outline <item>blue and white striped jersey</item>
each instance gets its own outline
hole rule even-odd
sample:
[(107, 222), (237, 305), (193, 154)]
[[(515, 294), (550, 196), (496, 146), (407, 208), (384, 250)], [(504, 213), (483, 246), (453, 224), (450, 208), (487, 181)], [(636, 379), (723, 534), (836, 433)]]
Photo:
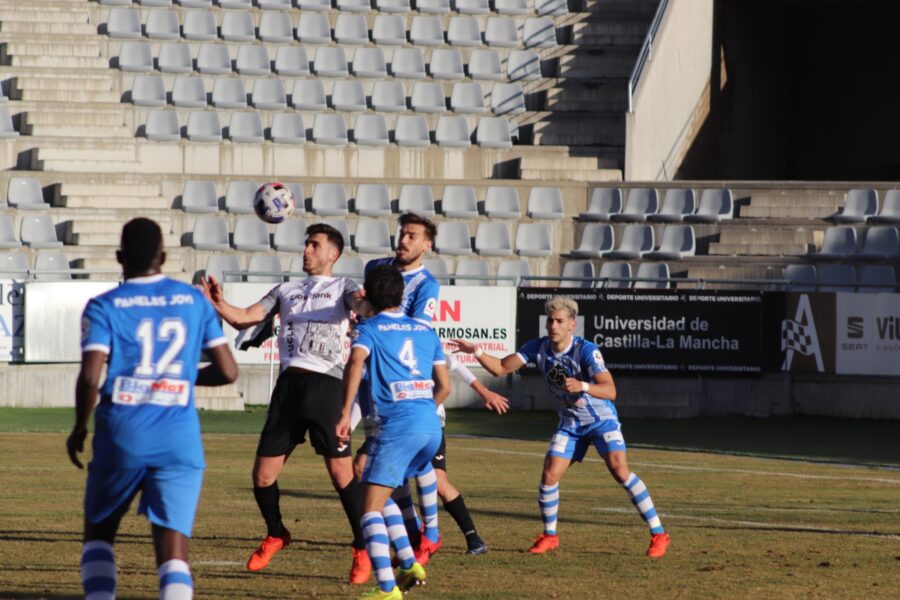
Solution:
[[(403, 313), (430, 326), (436, 312), (439, 294), (440, 284), (428, 270), (423, 266), (407, 271), (401, 271), (405, 286), (400, 308)], [(366, 276), (372, 268), (385, 264), (395, 265), (395, 258), (386, 258), (369, 261), (366, 265), (365, 270)]]

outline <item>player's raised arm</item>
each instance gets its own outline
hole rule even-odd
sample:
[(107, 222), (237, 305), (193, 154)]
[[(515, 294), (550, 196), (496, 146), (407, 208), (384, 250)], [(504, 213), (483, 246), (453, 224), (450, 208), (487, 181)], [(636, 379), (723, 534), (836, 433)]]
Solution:
[(339, 440), (345, 442), (350, 439), (350, 432), (351, 412), (354, 399), (357, 395), (362, 377), (365, 361), (369, 352), (363, 347), (353, 347), (350, 356), (344, 370), (343, 381), (343, 397), (341, 418), (336, 427), (336, 434)]
[(508, 399), (501, 395), (490, 390), (481, 383), (470, 370), (451, 354), (447, 354), (446, 356), (450, 373), (470, 386), (481, 398), (486, 409), (502, 415), (509, 409), (509, 403)]
[(456, 346), (456, 352), (460, 352), (473, 355), (482, 367), (495, 376), (502, 376), (516, 371), (526, 364), (518, 354), (511, 354), (504, 357), (502, 359), (488, 354), (470, 342), (459, 339), (454, 339), (450, 341)]
[(224, 298), (224, 294), (220, 283), (212, 275), (200, 278), (199, 288), (215, 309), (219, 316), (235, 329), (243, 329), (257, 325), (266, 319), (268, 312), (263, 304), (259, 302), (242, 309), (230, 304)]
[(78, 457), (78, 453), (83, 452), (88, 423), (97, 399), (103, 369), (107, 356), (105, 352), (98, 350), (83, 351), (81, 367), (76, 383), (75, 395), (76, 399), (75, 416), (75, 423), (66, 443), (67, 451), (71, 462), (80, 469), (84, 468)]

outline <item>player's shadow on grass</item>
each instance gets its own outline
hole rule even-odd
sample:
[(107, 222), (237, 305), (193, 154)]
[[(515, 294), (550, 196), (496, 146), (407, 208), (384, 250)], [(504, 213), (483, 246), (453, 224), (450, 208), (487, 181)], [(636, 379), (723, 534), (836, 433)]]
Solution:
[(717, 531), (728, 530), (757, 531), (767, 531), (785, 533), (839, 535), (849, 535), (881, 538), (896, 538), (898, 534), (891, 532), (881, 532), (874, 530), (828, 529), (801, 526), (779, 525), (746, 525), (748, 526), (723, 524), (712, 525), (688, 524), (679, 523), (676, 529), (708, 529)]
[[(497, 510), (475, 509), (474, 508), (469, 511), (475, 515), (508, 519), (511, 519), (536, 523), (540, 526), (540, 515), (537, 511), (525, 512), (514, 512)], [(588, 525), (597, 524), (597, 519), (581, 519), (565, 516), (565, 522), (570, 523)]]
[(303, 490), (283, 489), (279, 491), (281, 495), (292, 498), (325, 500), (328, 501), (339, 501), (339, 496), (334, 490), (311, 491)]
[[(10, 600), (16, 600), (23, 599), (33, 600), (37, 598), (44, 600), (81, 600), (85, 597), (83, 595), (63, 594), (47, 594), (36, 590), (32, 591), (9, 591), (0, 587), (0, 597)], [(125, 600), (125, 597), (117, 596), (121, 600)]]
[(59, 542), (70, 542), (81, 543), (83, 534), (79, 531), (35, 531), (13, 530), (0, 530), (0, 541), (33, 542), (41, 543), (42, 542), (52, 543)]

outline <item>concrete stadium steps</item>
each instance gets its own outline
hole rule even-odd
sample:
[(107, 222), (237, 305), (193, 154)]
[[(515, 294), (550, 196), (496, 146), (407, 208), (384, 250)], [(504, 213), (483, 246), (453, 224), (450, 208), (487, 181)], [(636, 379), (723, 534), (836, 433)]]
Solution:
[(820, 244), (825, 226), (811, 227), (811, 223), (797, 224), (782, 224), (772, 221), (747, 223), (741, 219), (721, 226), (719, 240), (710, 244), (709, 253), (713, 255), (726, 255), (793, 256), (806, 254)]
[(69, 34), (88, 35), (96, 32), (96, 26), (90, 23), (56, 22), (28, 21), (19, 20), (17, 21), (6, 21), (0, 22), (0, 35), (12, 35), (17, 34), (31, 36), (52, 36)]
[(789, 218), (822, 219), (829, 217), (837, 213), (844, 202), (844, 191), (823, 192), (813, 191), (793, 191), (771, 194), (754, 194), (747, 206), (743, 206), (740, 213), (742, 217), (757, 218)]

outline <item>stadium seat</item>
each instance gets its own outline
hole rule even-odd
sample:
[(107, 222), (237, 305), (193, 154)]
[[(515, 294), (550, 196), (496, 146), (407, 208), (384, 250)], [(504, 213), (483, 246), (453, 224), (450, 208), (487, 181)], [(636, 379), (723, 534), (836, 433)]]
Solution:
[(642, 258), (645, 254), (653, 251), (655, 244), (655, 240), (653, 227), (649, 225), (637, 224), (632, 224), (625, 227), (618, 248), (615, 250), (606, 254), (607, 258), (622, 259)]
[(110, 9), (107, 20), (107, 33), (109, 37), (121, 39), (136, 39), (142, 36), (140, 17), (138, 10), (133, 8), (125, 8), (117, 7)]
[(557, 45), (555, 25), (549, 17), (538, 17), (534, 18), (526, 18), (524, 22), (522, 39), (523, 43), (526, 48), (551, 48)]
[(460, 116), (441, 116), (438, 120), (435, 132), (435, 139), (438, 145), (442, 147), (455, 148), (468, 148), (471, 144), (470, 136), (467, 123), (465, 118)]
[(571, 256), (577, 258), (601, 258), (614, 249), (615, 236), (613, 227), (609, 224), (593, 223), (588, 223), (583, 229), (579, 246), (571, 251)]
[(401, 214), (410, 212), (430, 217), (435, 215), (434, 198), (430, 185), (420, 185), (408, 184), (401, 187), (398, 204), (398, 210)]
[(411, 11), (410, 0), (375, 0), (375, 5), (377, 10), (383, 13), (406, 13)]
[(138, 75), (134, 77), (131, 92), (131, 100), (133, 104), (137, 106), (156, 107), (161, 107), (166, 105), (166, 93), (162, 77), (158, 75)]
[(11, 177), (8, 182), (7, 187), (7, 201), (9, 206), (21, 210), (43, 210), (51, 207), (44, 200), (43, 193), (39, 179), (28, 177)]
[(197, 218), (194, 225), (193, 232), (192, 244), (195, 249), (213, 251), (225, 251), (230, 249), (228, 231), (226, 223), (222, 217), (212, 216), (202, 216)]
[(118, 68), (123, 71), (128, 72), (136, 72), (143, 73), (152, 72), (154, 69), (150, 45), (145, 42), (131, 41), (127, 41), (122, 43), (118, 56)]
[(207, 74), (217, 74), (226, 75), (232, 73), (232, 65), (227, 46), (219, 44), (205, 44), (200, 46), (197, 57), (197, 69), (200, 73)]
[(264, 131), (260, 113), (253, 111), (233, 112), (228, 127), (228, 136), (233, 142), (240, 143), (260, 143), (264, 141)]
[(68, 258), (63, 252), (42, 252), (37, 254), (35, 258), (34, 267), (31, 272), (35, 280), (44, 281), (60, 281), (72, 279), (71, 269)]
[(207, 94), (202, 77), (197, 76), (179, 76), (174, 79), (172, 91), (172, 102), (174, 106), (184, 108), (202, 108), (207, 106)]
[(358, 80), (341, 80), (334, 82), (332, 89), (331, 102), (333, 110), (344, 112), (359, 112), (367, 110), (365, 91), (362, 82)]
[(237, 255), (219, 254), (212, 254), (207, 261), (205, 271), (205, 276), (214, 278), (220, 282), (240, 282), (242, 278), (239, 274), (232, 273), (241, 271), (240, 261)]
[(4, 105), (0, 105), (0, 138), (5, 139), (19, 137), (19, 132), (15, 129), (10, 111), (8, 107)]
[(414, 111), (424, 113), (443, 113), (447, 110), (443, 87), (440, 83), (434, 82), (416, 82), (412, 89), (410, 100), (411, 107)]
[(610, 215), (610, 220), (624, 222), (643, 222), (647, 219), (649, 215), (654, 214), (658, 211), (658, 194), (656, 189), (650, 188), (633, 188), (628, 193), (624, 208), (620, 213)]
[(9, 279), (19, 279), (23, 280), (27, 278), (29, 270), (28, 259), (27, 255), (23, 252), (4, 252), (0, 254), (0, 278)]
[(455, 273), (454, 285), (469, 286), (490, 286), (493, 282), (489, 278), (491, 274), (489, 266), (483, 259), (460, 259), (457, 263)]
[(467, 255), (472, 252), (471, 241), (468, 227), (466, 223), (444, 221), (438, 224), (436, 237), (434, 246), (436, 251), (441, 254), (454, 255)]
[(306, 131), (302, 115), (295, 113), (276, 113), (273, 117), (270, 132), (270, 138), (274, 143), (289, 144), (306, 144)]
[(253, 106), (258, 109), (267, 109), (278, 110), (287, 108), (287, 101), (285, 92), (281, 78), (265, 79), (256, 79), (254, 83), (251, 95)]
[(345, 248), (351, 248), (351, 240), (346, 219), (326, 219), (321, 221), (321, 222), (331, 226), (338, 230), (341, 234), (343, 239)]
[(564, 215), (562, 197), (560, 189), (555, 187), (532, 187), (529, 193), (527, 208), (527, 215), (534, 219), (542, 219), (561, 220)]
[(369, 41), (368, 30), (365, 19), (362, 15), (354, 14), (339, 14), (335, 20), (334, 33), (334, 39), (338, 44), (357, 45), (367, 44)]
[(699, 206), (696, 213), (684, 216), (684, 221), (689, 222), (714, 223), (733, 218), (734, 212), (734, 204), (732, 191), (729, 189), (704, 189), (701, 195)]
[(857, 270), (857, 278), (858, 287), (857, 291), (861, 293), (894, 293), (896, 286), (896, 277), (893, 266), (888, 265), (860, 265)]
[(512, 254), (509, 225), (505, 223), (480, 223), (476, 231), (475, 242), (475, 249), (479, 254), (487, 256), (508, 256)]
[(800, 264), (792, 264), (785, 267), (783, 277), (787, 282), (787, 291), (800, 292), (812, 292), (816, 291), (817, 283), (817, 270), (814, 265)]
[(529, 13), (528, 0), (493, 0), (494, 8), (498, 14), (509, 15), (525, 15)]
[(235, 214), (254, 214), (253, 201), (256, 192), (259, 187), (258, 183), (254, 181), (230, 181), (226, 189), (225, 202), (225, 210), (230, 213)]
[(424, 116), (418, 115), (402, 115), (397, 118), (395, 129), (395, 141), (398, 145), (408, 147), (427, 147), (430, 143), (429, 133), (427, 123)]
[(517, 228), (515, 248), (516, 246), (516, 251), (520, 256), (539, 257), (548, 257), (552, 255), (552, 246), (549, 226), (545, 223), (520, 223)]
[(865, 229), (865, 238), (862, 248), (857, 255), (861, 257), (870, 258), (880, 258), (889, 259), (896, 258), (900, 250), (900, 239), (897, 228), (892, 226), (883, 225), (869, 227)]
[(354, 125), (354, 140), (358, 145), (371, 146), (387, 146), (389, 143), (389, 135), (386, 121), (383, 115), (371, 114), (363, 114), (356, 117)]
[(372, 10), (369, 0), (337, 0), (336, 3), (338, 10), (346, 12), (368, 12)]
[(665, 263), (652, 263), (646, 262), (640, 264), (635, 277), (637, 280), (634, 284), (634, 289), (667, 289), (671, 288), (671, 278), (669, 266)]
[(428, 271), (436, 278), (441, 285), (449, 285), (450, 283), (448, 266), (446, 262), (441, 258), (437, 257), (424, 259), (423, 264)]
[(339, 47), (319, 47), (316, 52), (314, 63), (314, 69), (317, 76), (324, 77), (335, 77), (333, 78), (347, 77), (349, 73), (347, 59), (343, 49)]
[(432, 78), (436, 79), (451, 80), (458, 80), (464, 78), (464, 70), (462, 56), (459, 50), (455, 49), (440, 48), (432, 51), (431, 58), (429, 65), (429, 72)]
[(222, 8), (227, 9), (241, 9), (246, 10), (251, 8), (252, 4), (251, 0), (217, 0), (217, 4)]
[(245, 45), (239, 47), (235, 63), (235, 67), (238, 73), (242, 75), (258, 75), (256, 76), (269, 75), (271, 72), (271, 64), (269, 56), (265, 46), (261, 45)]
[(441, 204), (441, 211), (444, 216), (451, 218), (477, 218), (478, 214), (477, 201), (474, 188), (470, 186), (460, 185), (447, 185), (444, 189)]
[(144, 131), (146, 138), (153, 141), (178, 141), (181, 137), (180, 127), (176, 111), (172, 110), (153, 110), (148, 113)]
[(99, 0), (99, 4), (106, 6), (129, 6), (132, 4), (132, 0)]
[(223, 40), (231, 42), (252, 42), (256, 40), (254, 23), (250, 12), (242, 11), (238, 12), (225, 12), (222, 19), (220, 31)]
[(468, 16), (457, 16), (451, 18), (448, 25), (447, 34), (447, 40), (450, 45), (464, 47), (476, 47), (482, 45), (481, 32), (479, 28), (478, 22), (474, 17)]
[(480, 15), (484, 15), (490, 13), (490, 8), (488, 0), (454, 0), (454, 9), (461, 14)]
[(247, 269), (248, 273), (258, 273), (256, 274), (248, 274), (246, 278), (246, 282), (259, 283), (279, 283), (283, 281), (282, 270), (280, 262), (277, 256), (258, 254), (251, 256)]
[(522, 88), (519, 83), (498, 83), (493, 86), (491, 93), (491, 109), (494, 114), (499, 115), (513, 115), (520, 114), (526, 111), (525, 96)]
[(214, 182), (209, 180), (189, 180), (184, 183), (182, 190), (181, 201), (182, 210), (188, 213), (210, 214), (218, 212), (218, 198)]
[(469, 56), (468, 71), (468, 76), (474, 80), (489, 80), (496, 81), (502, 79), (502, 70), (500, 57), (496, 50), (482, 49), (472, 50)]
[(157, 60), (157, 65), (159, 70), (164, 73), (186, 74), (193, 72), (193, 63), (189, 45), (181, 43), (166, 43), (160, 45), (159, 54)]
[(220, 77), (215, 80), (212, 93), (212, 104), (218, 108), (243, 108), (247, 106), (247, 97), (242, 78)]
[(354, 240), (354, 245), (357, 252), (365, 254), (389, 254), (392, 250), (390, 235), (387, 223), (381, 220), (375, 220), (361, 219), (358, 224)]
[(195, 41), (207, 41), (216, 40), (218, 36), (216, 22), (212, 12), (203, 10), (192, 10), (185, 12), (183, 18), (182, 35), (186, 40)]
[(450, 103), (451, 108), (454, 112), (464, 114), (480, 114), (485, 111), (484, 94), (480, 83), (477, 82), (455, 83), (451, 92)]
[(597, 279), (597, 287), (617, 289), (625, 289), (631, 287), (632, 270), (630, 264), (626, 262), (607, 261), (602, 264)]
[(399, 48), (394, 51), (390, 67), (392, 75), (397, 78), (408, 79), (421, 79), (425, 78), (425, 68), (424, 57), (421, 49), (417, 48)]
[(213, 111), (192, 111), (188, 118), (186, 131), (188, 139), (199, 142), (216, 142), (222, 140), (222, 134), (220, 121), (217, 113)]
[(595, 271), (594, 266), (591, 262), (583, 261), (569, 261), (563, 267), (559, 286), (565, 288), (590, 288), (594, 285)]
[(836, 265), (832, 264), (819, 266), (817, 270), (818, 278), (818, 291), (823, 292), (851, 292), (855, 291), (856, 285), (856, 268), (852, 265)]
[(397, 81), (376, 81), (373, 86), (370, 100), (372, 109), (379, 112), (403, 112), (407, 109), (405, 91), (401, 82)]
[(386, 185), (378, 183), (362, 183), (357, 186), (354, 208), (356, 212), (361, 216), (370, 217), (384, 217), (388, 216), (392, 213), (390, 196)]
[[(0, 248), (7, 249), (18, 248), (22, 245), (16, 236), (13, 221), (10, 214), (0, 213)], [(3, 264), (0, 264), (0, 268), (2, 268)]]
[(534, 6), (535, 12), (539, 15), (549, 15), (560, 16), (568, 14), (568, 5), (567, 0), (535, 0)]
[(512, 133), (510, 124), (508, 120), (502, 117), (484, 117), (479, 120), (476, 132), (476, 141), (479, 146), (487, 148), (510, 148), (512, 145)]
[(512, 18), (504, 17), (492, 17), (487, 20), (484, 33), (484, 40), (487, 45), (492, 47), (515, 48), (518, 44), (516, 23)]
[(309, 60), (305, 49), (301, 46), (282, 46), (277, 50), (274, 66), (276, 71), (280, 76), (299, 77), (305, 77), (309, 75)]
[(490, 186), (486, 192), (484, 204), (484, 211), (487, 216), (491, 218), (510, 219), (519, 219), (521, 216), (521, 207), (518, 192), (514, 187)]
[(529, 81), (541, 79), (541, 63), (539, 55), (533, 50), (511, 50), (507, 59), (507, 75), (510, 81)]
[(403, 18), (398, 15), (390, 15), (380, 14), (375, 17), (373, 24), (371, 36), (372, 40), (375, 44), (392, 46), (401, 45), (406, 43), (406, 33)]
[(204, 9), (212, 7), (212, 0), (178, 0), (178, 2), (182, 7), (187, 8), (199, 8)]
[(257, 218), (253, 217), (243, 217), (236, 220), (233, 235), (233, 247), (237, 250), (251, 252), (265, 252), (270, 250), (269, 235), (264, 222)]
[(281, 252), (303, 252), (305, 248), (306, 224), (302, 219), (291, 218), (275, 225), (273, 240), (273, 244), (275, 249)]
[(313, 124), (313, 139), (316, 144), (326, 145), (341, 146), (346, 145), (348, 140), (346, 123), (342, 115), (328, 114), (317, 114)]
[(259, 27), (259, 36), (262, 41), (268, 43), (291, 43), (293, 40), (293, 29), (290, 17), (288, 14), (281, 12), (265, 12), (260, 16)]
[(878, 194), (876, 190), (872, 189), (851, 189), (846, 193), (844, 206), (842, 212), (833, 216), (834, 223), (863, 223), (878, 212)]
[(883, 198), (881, 208), (877, 215), (870, 216), (867, 223), (895, 224), (900, 222), (900, 189), (891, 189), (886, 192)]
[(693, 227), (689, 225), (667, 225), (663, 231), (659, 249), (649, 253), (645, 256), (655, 259), (667, 259), (677, 260), (689, 256), (694, 256), (696, 249), (695, 233)]
[(416, 10), (421, 13), (428, 14), (445, 14), (450, 12), (450, 0), (415, 0)]
[(348, 214), (349, 210), (349, 206), (347, 194), (343, 184), (337, 183), (320, 183), (315, 186), (313, 191), (311, 207), (311, 211), (319, 216), (343, 216)]
[(296, 110), (315, 111), (322, 111), (326, 109), (326, 96), (324, 86), (322, 81), (318, 79), (300, 79), (295, 81), (291, 96), (291, 104)]
[(409, 40), (411, 44), (419, 46), (440, 46), (444, 44), (444, 37), (440, 17), (428, 15), (415, 15), (412, 18), (409, 30)]
[(825, 229), (823, 241), (820, 250), (815, 254), (820, 258), (834, 259), (847, 258), (856, 253), (858, 242), (856, 230), (852, 227), (848, 226), (832, 226)]
[(612, 215), (620, 213), (622, 209), (622, 192), (621, 188), (593, 188), (591, 192), (590, 198), (588, 202), (587, 211), (579, 214), (578, 219), (584, 221), (609, 221)]
[(177, 13), (173, 10), (160, 9), (156, 9), (148, 12), (144, 29), (146, 37), (156, 40), (177, 40), (180, 36), (180, 31)]
[(364, 263), (360, 257), (342, 255), (335, 263), (333, 267), (333, 275), (348, 277), (362, 285), (364, 276)]
[(656, 222), (674, 223), (681, 222), (687, 216), (693, 214), (696, 206), (694, 189), (685, 188), (671, 188), (666, 191), (662, 205), (659, 212), (647, 216), (647, 221)]
[[(530, 277), (531, 273), (528, 261), (524, 260), (504, 260), (499, 263), (497, 271), (497, 281), (496, 285), (501, 286), (516, 286), (520, 285), (522, 277)], [(516, 279), (501, 279), (501, 277), (512, 277)]]
[(387, 69), (385, 57), (381, 48), (358, 48), (353, 55), (352, 69), (354, 76), (366, 78), (383, 78), (387, 77)]
[(297, 7), (302, 11), (315, 11), (326, 12), (331, 10), (332, 6), (330, 0), (296, 0)]

